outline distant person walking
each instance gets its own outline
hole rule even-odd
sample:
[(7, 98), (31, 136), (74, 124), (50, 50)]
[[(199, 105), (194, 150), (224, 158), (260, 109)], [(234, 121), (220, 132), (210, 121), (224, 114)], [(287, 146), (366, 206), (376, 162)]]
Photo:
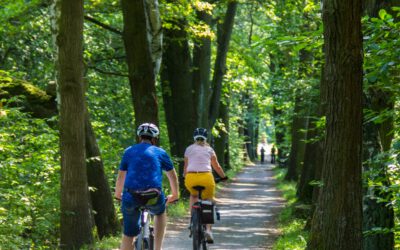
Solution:
[(272, 145), (271, 150), (271, 164), (274, 164), (275, 163), (275, 159), (276, 149), (274, 145)]
[(261, 155), (261, 163), (263, 164), (264, 163), (265, 155), (265, 150), (263, 146), (260, 151)]

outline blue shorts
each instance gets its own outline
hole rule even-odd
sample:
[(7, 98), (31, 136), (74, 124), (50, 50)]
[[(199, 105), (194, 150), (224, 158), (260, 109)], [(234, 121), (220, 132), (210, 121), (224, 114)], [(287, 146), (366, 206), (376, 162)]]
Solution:
[[(122, 204), (121, 210), (123, 215), (123, 231), (124, 235), (131, 237), (137, 236), (140, 231), (140, 223), (141, 211), (138, 209), (141, 207), (139, 203), (134, 199), (127, 200), (123, 199)], [(152, 215), (160, 215), (165, 212), (166, 204), (165, 197), (162, 191), (155, 205), (147, 206), (146, 207)]]

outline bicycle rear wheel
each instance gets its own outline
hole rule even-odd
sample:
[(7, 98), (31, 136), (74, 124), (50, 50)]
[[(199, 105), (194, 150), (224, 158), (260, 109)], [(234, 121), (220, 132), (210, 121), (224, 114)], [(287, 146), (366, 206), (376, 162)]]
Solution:
[(149, 240), (148, 238), (144, 238), (143, 235), (144, 234), (139, 234), (135, 242), (135, 249), (138, 250), (147, 250), (151, 248), (149, 248), (150, 246)]
[(208, 248), (207, 247), (207, 243), (204, 239), (202, 242), (202, 250), (207, 250)]
[(193, 250), (200, 250), (201, 248), (201, 244), (203, 236), (202, 233), (202, 228), (200, 218), (200, 213), (199, 209), (193, 209), (192, 212), (192, 229), (191, 227), (192, 232), (193, 246)]
[(135, 241), (135, 249), (138, 250), (148, 250), (152, 249), (151, 246), (149, 236), (147, 232), (146, 234), (146, 230), (149, 230), (149, 226), (148, 221), (143, 228), (142, 226), (140, 233), (137, 237)]
[(149, 243), (149, 250), (154, 250), (154, 228), (150, 227)]

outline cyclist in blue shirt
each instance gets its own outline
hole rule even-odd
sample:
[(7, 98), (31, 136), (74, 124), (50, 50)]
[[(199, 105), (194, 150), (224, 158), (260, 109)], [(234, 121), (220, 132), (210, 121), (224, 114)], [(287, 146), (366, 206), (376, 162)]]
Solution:
[[(140, 227), (140, 210), (138, 209), (142, 204), (134, 194), (137, 192), (149, 190), (158, 190), (160, 194), (154, 204), (146, 206), (155, 217), (154, 223), (155, 243), (155, 249), (161, 249), (162, 243), (164, 237), (166, 224), (166, 217), (165, 210), (166, 204), (173, 202), (179, 198), (178, 191), (178, 181), (176, 173), (171, 160), (167, 153), (156, 145), (159, 134), (159, 130), (156, 125), (149, 123), (144, 123), (138, 127), (137, 132), (140, 142), (132, 146), (128, 147), (125, 151), (119, 168), (115, 191), (115, 199), (122, 200), (123, 228), (123, 233), (121, 247), (122, 250), (131, 249), (135, 236), (139, 235)], [(165, 196), (161, 189), (162, 183), (163, 171), (165, 171), (170, 184), (172, 194), (167, 196), (167, 201), (165, 201)]]

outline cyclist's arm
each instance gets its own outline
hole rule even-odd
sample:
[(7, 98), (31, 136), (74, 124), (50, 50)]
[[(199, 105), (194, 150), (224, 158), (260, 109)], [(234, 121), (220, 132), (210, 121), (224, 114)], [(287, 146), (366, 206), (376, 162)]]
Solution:
[(178, 184), (178, 180), (177, 175), (175, 169), (173, 169), (171, 170), (166, 172), (167, 177), (168, 177), (171, 189), (172, 195), (168, 196), (168, 202), (171, 202), (176, 200), (179, 199)]
[(217, 159), (216, 155), (213, 155), (211, 158), (211, 164), (213, 168), (216, 172), (221, 178), (225, 178), (226, 176), (224, 172)]
[(186, 157), (184, 157), (184, 171), (183, 176), (185, 177), (187, 173), (188, 162), (188, 158)]
[(114, 193), (115, 198), (120, 200), (122, 197), (122, 193), (127, 171), (125, 171), (119, 170), (118, 173), (117, 182), (116, 180), (115, 195)]

